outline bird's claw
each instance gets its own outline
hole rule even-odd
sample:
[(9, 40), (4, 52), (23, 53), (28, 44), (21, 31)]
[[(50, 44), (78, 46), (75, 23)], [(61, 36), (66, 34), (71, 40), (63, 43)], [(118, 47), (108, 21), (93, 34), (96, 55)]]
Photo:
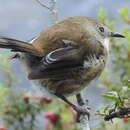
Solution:
[(87, 115), (89, 121), (90, 115), (89, 110), (91, 109), (88, 108), (78, 107), (75, 109), (77, 113), (77, 117), (76, 121), (79, 122), (80, 122), (80, 117), (82, 116), (86, 116)]

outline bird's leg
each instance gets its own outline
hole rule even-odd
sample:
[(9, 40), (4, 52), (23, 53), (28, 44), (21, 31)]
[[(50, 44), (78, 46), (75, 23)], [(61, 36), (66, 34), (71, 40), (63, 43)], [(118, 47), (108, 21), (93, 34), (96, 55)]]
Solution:
[(85, 104), (82, 98), (80, 93), (76, 95), (76, 98), (79, 105), (81, 106), (85, 105)]
[[(80, 93), (76, 95), (76, 100), (77, 98), (78, 105), (82, 107), (83, 106), (87, 104), (85, 103), (84, 102)], [(90, 114), (88, 108), (89, 110), (88, 106), (86, 109), (82, 109), (87, 113), (84, 114), (88, 116), (88, 120), (90, 116)], [(77, 122), (80, 122), (80, 116), (83, 114), (81, 113), (77, 113)], [(86, 102), (88, 103), (87, 100)]]
[[(75, 105), (69, 101), (66, 97), (61, 94), (57, 93), (54, 94), (68, 104), (76, 111), (78, 116), (83, 115), (88, 115), (88, 110), (87, 112), (84, 108), (83, 110), (82, 108)], [(77, 119), (77, 121), (78, 121), (78, 120)]]
[(11, 56), (10, 57), (11, 60), (14, 59), (20, 58), (20, 54), (18, 53), (16, 53)]

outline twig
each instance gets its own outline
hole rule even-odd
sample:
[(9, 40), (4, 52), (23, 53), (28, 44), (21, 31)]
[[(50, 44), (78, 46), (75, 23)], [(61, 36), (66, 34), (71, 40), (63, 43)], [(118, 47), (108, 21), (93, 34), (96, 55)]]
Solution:
[(57, 4), (57, 0), (50, 0), (49, 4), (50, 6), (50, 11), (51, 9), (50, 14), (52, 20), (52, 24), (56, 23), (58, 20), (58, 15)]
[(41, 6), (49, 10), (50, 12), (51, 20), (53, 24), (57, 22), (58, 18), (57, 4), (57, 0), (50, 0), (49, 5), (50, 6), (48, 6), (44, 4), (39, 0), (36, 0)]
[(130, 117), (129, 115), (130, 113), (130, 108), (129, 107), (127, 108), (122, 108), (118, 111), (110, 113), (110, 114), (105, 116), (104, 120), (107, 121), (112, 120), (114, 118), (121, 118)]
[(124, 21), (128, 24), (130, 24), (130, 18), (125, 18)]
[(36, 0), (41, 6), (49, 10), (50, 11), (51, 11), (50, 7), (49, 7), (41, 2), (40, 0)]
[(93, 114), (97, 115), (95, 116), (106, 116), (106, 114), (104, 113), (97, 112)]
[(118, 94), (119, 100), (122, 106), (124, 106), (124, 102), (121, 98), (119, 94), (118, 92)]
[[(82, 117), (82, 114), (79, 118), (80, 122), (80, 126), (81, 126), (83, 130), (90, 130), (89, 121), (89, 116), (87, 115), (83, 115)], [(82, 100), (81, 94), (79, 94), (76, 96), (77, 98), (78, 105), (84, 109), (88, 110), (88, 106), (87, 105), (89, 104), (84, 103), (83, 98)]]

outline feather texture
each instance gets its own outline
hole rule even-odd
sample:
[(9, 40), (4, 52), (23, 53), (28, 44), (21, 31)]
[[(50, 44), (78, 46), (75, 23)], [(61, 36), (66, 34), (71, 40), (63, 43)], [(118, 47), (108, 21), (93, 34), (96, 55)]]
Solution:
[(28, 77), (30, 78), (28, 79), (54, 79), (56, 80), (69, 78), (73, 78), (72, 73), (75, 73), (73, 72), (77, 71), (82, 68), (83, 62), (83, 51), (81, 51), (81, 48), (71, 47), (73, 46), (67, 46), (69, 47), (59, 48), (49, 53), (45, 56), (43, 58), (41, 61), (41, 64), (32, 69), (32, 70)]

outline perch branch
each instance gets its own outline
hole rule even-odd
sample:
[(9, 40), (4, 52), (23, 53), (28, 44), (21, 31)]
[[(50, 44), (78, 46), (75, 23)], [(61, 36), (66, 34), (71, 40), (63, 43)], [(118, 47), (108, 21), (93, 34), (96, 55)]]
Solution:
[(121, 118), (130, 117), (130, 108), (129, 107), (127, 108), (122, 108), (119, 110), (115, 112), (110, 113), (110, 114), (105, 116), (104, 120), (107, 121), (112, 120), (114, 118)]
[[(80, 126), (81, 126), (83, 130), (90, 130), (89, 121), (89, 115), (83, 115), (82, 117), (82, 114), (80, 118), (79, 116)], [(88, 106), (87, 108), (88, 102), (87, 100), (87, 104), (83, 101), (81, 94), (79, 94), (76, 96), (77, 98), (78, 105), (84, 109), (88, 110)]]

